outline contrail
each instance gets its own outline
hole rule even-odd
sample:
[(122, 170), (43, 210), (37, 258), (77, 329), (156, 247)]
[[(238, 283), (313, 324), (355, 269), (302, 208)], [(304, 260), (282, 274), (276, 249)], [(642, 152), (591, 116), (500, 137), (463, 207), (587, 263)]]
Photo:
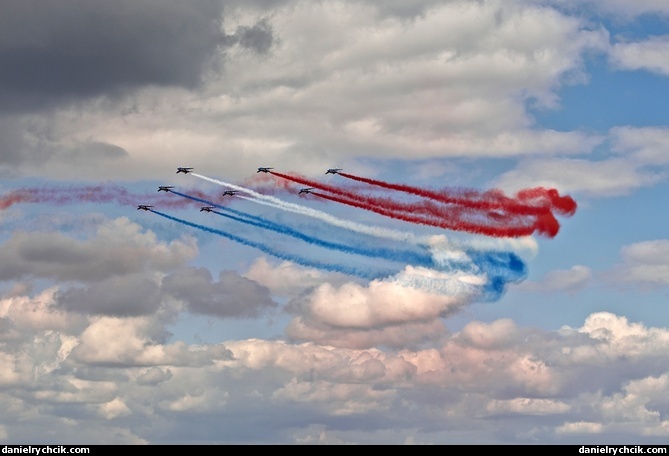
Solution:
[(304, 266), (323, 270), (331, 272), (336, 272), (358, 277), (369, 280), (384, 278), (396, 273), (396, 271), (382, 271), (378, 270), (374, 271), (368, 268), (363, 269), (310, 260), (306, 258), (296, 255), (278, 251), (264, 244), (256, 242), (216, 229), (190, 222), (164, 213), (153, 209), (148, 209), (152, 212), (173, 221), (204, 231), (219, 235), (241, 244), (255, 248), (269, 255)]

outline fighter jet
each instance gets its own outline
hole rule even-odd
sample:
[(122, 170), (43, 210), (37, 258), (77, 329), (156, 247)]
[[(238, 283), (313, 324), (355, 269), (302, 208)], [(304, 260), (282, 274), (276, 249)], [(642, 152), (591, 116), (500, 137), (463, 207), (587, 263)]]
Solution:
[(222, 196), (233, 196), (239, 191), (237, 190), (228, 190), (223, 192)]
[(314, 188), (304, 188), (299, 191), (299, 194), (306, 193), (311, 193), (312, 190), (314, 190)]
[(148, 211), (154, 206), (150, 205), (138, 205), (137, 210), (141, 210)]
[(194, 169), (191, 167), (178, 167), (176, 174), (181, 173), (187, 174), (189, 173)]
[(161, 191), (169, 192), (171, 190), (169, 189), (175, 188), (172, 186), (159, 186), (158, 189), (159, 193)]
[(336, 174), (343, 169), (339, 168), (331, 168), (327, 170), (325, 174)]
[(203, 206), (200, 208), (200, 212), (204, 211), (208, 212), (212, 212), (211, 211), (216, 208), (213, 206)]
[(268, 171), (275, 168), (267, 167), (260, 167), (257, 169), (257, 173), (261, 172), (268, 173), (271, 171)]

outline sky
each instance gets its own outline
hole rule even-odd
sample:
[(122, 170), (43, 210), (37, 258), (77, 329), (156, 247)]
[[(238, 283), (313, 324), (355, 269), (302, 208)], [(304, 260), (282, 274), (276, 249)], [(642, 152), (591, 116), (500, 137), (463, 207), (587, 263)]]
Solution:
[(113, 3), (81, 0), (0, 0), (0, 335), (0, 443), (17, 444), (666, 444), (669, 432), (669, 217), (666, 205), (669, 192), (669, 3), (658, 0), (371, 1), (367, 0), (119, 0)]

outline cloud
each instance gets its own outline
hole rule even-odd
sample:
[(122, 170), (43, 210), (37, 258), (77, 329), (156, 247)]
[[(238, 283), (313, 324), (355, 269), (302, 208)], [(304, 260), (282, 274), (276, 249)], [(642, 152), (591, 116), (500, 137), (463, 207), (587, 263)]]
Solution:
[[(289, 442), (311, 429), (315, 421), (327, 427), (329, 439), (347, 443), (374, 442), (387, 433), (384, 441), (402, 443), (410, 428), (415, 441), (447, 442), (464, 438), (461, 428), (475, 429), (478, 435), (494, 436), (499, 417), (504, 417), (506, 438), (493, 438), (493, 442), (581, 442), (593, 433), (615, 443), (636, 439), (666, 438), (667, 376), (666, 364), (669, 333), (665, 328), (648, 327), (607, 312), (591, 314), (581, 327), (549, 331), (519, 327), (508, 318), (487, 322), (473, 321), (452, 335), (443, 330), (438, 337), (411, 347), (362, 348), (258, 339), (227, 341), (223, 344), (190, 345), (179, 341), (168, 341), (163, 324), (149, 317), (90, 317), (84, 326), (25, 325), (25, 314), (4, 313), (14, 326), (21, 327), (24, 339), (0, 346), (0, 383), (6, 386), (0, 400), (7, 420), (2, 423), (13, 442), (27, 431), (26, 424), (60, 430), (62, 417), (81, 416), (79, 432), (96, 435), (102, 423), (114, 423), (115, 434), (108, 442), (142, 441), (156, 443), (194, 439), (208, 443), (213, 428), (205, 423), (224, 420), (231, 424), (215, 437), (221, 441), (250, 442)], [(259, 435), (235, 424), (231, 417), (252, 419), (268, 432)], [(49, 322), (50, 307), (36, 307), (32, 313), (43, 314), (34, 321)], [(66, 431), (58, 437), (46, 434), (51, 441), (68, 442), (76, 438)], [(136, 426), (138, 419), (152, 426)], [(30, 414), (40, 404), (40, 414)]]
[(424, 322), (409, 322), (401, 325), (364, 329), (332, 327), (301, 316), (293, 318), (285, 331), (289, 339), (297, 341), (311, 341), (319, 344), (337, 347), (359, 349), (383, 346), (396, 348), (423, 344), (439, 340), (446, 332), (446, 328), (443, 322), (436, 320)]
[(657, 437), (666, 438), (669, 434), (669, 420), (665, 419), (665, 411), (669, 405), (666, 398), (666, 394), (669, 389), (668, 381), (669, 377), (666, 373), (658, 376), (650, 376), (629, 381), (622, 386), (621, 391), (608, 395), (595, 394), (589, 400), (596, 414), (601, 417), (601, 421), (597, 422), (588, 421), (567, 422), (557, 429), (557, 434), (593, 434), (614, 435), (618, 433), (636, 433), (647, 438)]
[[(57, 218), (25, 215), (20, 205), (0, 214), (6, 230), (0, 250), (0, 441), (37, 444), (399, 443), (584, 444), (666, 443), (669, 411), (669, 330), (608, 312), (593, 313), (580, 325), (553, 330), (520, 326), (509, 317), (479, 321), (478, 312), (499, 312), (482, 303), (468, 309), (462, 329), (451, 329), (446, 320), (468, 306), (486, 281), (485, 275), (442, 275), (411, 267), (391, 280), (363, 284), (285, 263), (237, 258), (251, 253), (233, 248), (223, 262), (252, 265), (245, 274), (203, 268), (195, 240), (185, 237), (169, 242), (123, 217), (110, 220), (74, 215)], [(175, 166), (190, 166), (240, 181), (260, 165), (295, 169), (324, 178), (324, 164), (382, 174), (395, 170), (410, 180), (412, 166), (405, 158), (483, 157), (527, 157), (498, 181), (509, 189), (540, 184), (596, 196), (621, 195), (661, 180), (667, 142), (665, 128), (614, 127), (607, 136), (541, 128), (527, 110), (556, 108), (561, 86), (586, 82), (584, 57), (609, 50), (608, 22), (587, 15), (598, 3), (467, 1), (368, 2), (362, 0), (319, 2), (225, 0), (219, 3), (124, 1), (112, 7), (59, 0), (40, 10), (30, 1), (6, 6), (7, 16), (0, 19), (0, 57), (9, 63), (24, 62), (0, 77), (2, 176), (25, 174), (88, 179), (186, 179), (174, 174)], [(626, 245), (618, 266), (631, 283), (666, 286), (665, 239)], [(591, 266), (575, 265), (519, 287), (540, 291), (577, 291), (591, 283)], [(449, 252), (456, 246), (537, 252), (540, 240), (444, 239), (433, 246)], [(184, 310), (207, 322), (220, 343), (191, 342), (182, 338), (194, 320)], [(638, 12), (663, 10), (657, 3), (612, 1), (600, 7)], [(287, 327), (266, 329), (260, 321), (239, 322), (269, 313)], [(434, 184), (443, 173), (458, 174), (458, 160), (455, 168), (422, 170)], [(19, 81), (16, 76), (27, 68), (50, 70)], [(617, 156), (583, 159), (591, 151), (600, 157), (602, 144)], [(25, 45), (50, 39), (40, 51)], [(97, 51), (91, 61), (79, 61), (87, 50)], [(476, 163), (476, 178), (498, 171), (481, 169)], [(401, 159), (379, 165), (378, 157)]]
[(57, 280), (90, 282), (101, 281), (110, 277), (136, 273), (151, 269), (166, 271), (181, 265), (198, 254), (194, 239), (175, 240), (168, 244), (159, 242), (152, 231), (143, 231), (141, 227), (124, 217), (109, 221), (100, 226), (94, 238), (87, 240), (77, 240), (55, 232), (22, 233), (18, 231), (0, 247), (0, 255), (5, 259), (0, 266), (0, 280), (15, 280), (24, 277), (52, 278)]
[(669, 52), (669, 36), (658, 36), (644, 41), (634, 42), (627, 42), (617, 43), (613, 45), (609, 53), (609, 57), (613, 65), (622, 70), (645, 70), (665, 76), (669, 76), (669, 65), (663, 57)]
[(422, 321), (431, 320), (455, 311), (465, 302), (467, 297), (434, 294), (410, 287), (406, 287), (395, 282), (385, 282), (373, 281), (367, 287), (353, 283), (347, 283), (337, 289), (326, 283), (314, 290), (306, 300), (301, 300), (292, 305), (299, 307), (302, 313), (317, 321), (334, 327), (365, 328), (399, 324), (414, 321)]
[(163, 290), (178, 299), (185, 301), (191, 313), (225, 317), (250, 318), (256, 317), (266, 310), (275, 308), (277, 305), (272, 299), (267, 288), (252, 280), (242, 277), (233, 271), (222, 271), (217, 282), (212, 281), (211, 273), (206, 268), (189, 268), (178, 270), (165, 277), (162, 286)]
[(136, 316), (150, 314), (157, 310), (161, 302), (160, 288), (155, 281), (141, 274), (131, 274), (120, 277), (111, 277), (95, 283), (87, 288), (71, 288), (57, 294), (56, 298), (59, 306), (70, 311), (87, 314), (98, 314), (122, 316)]
[(556, 188), (565, 193), (578, 192), (594, 196), (607, 197), (625, 195), (636, 189), (654, 184), (661, 180), (663, 176), (656, 172), (645, 170), (627, 159), (617, 158), (599, 161), (591, 161), (580, 159), (534, 159), (522, 161), (515, 169), (502, 174), (492, 185), (509, 191), (513, 191), (529, 187), (540, 186)]
[(617, 281), (621, 281), (638, 284), (644, 286), (663, 286), (669, 284), (669, 240), (663, 239), (658, 240), (644, 241), (621, 247), (622, 263), (614, 270), (613, 275)]
[[(105, 95), (134, 89), (132, 98), (84, 103), (74, 108), (61, 103), (56, 115), (39, 115), (40, 104), (17, 98), (24, 92), (12, 91), (15, 102), (36, 113), (12, 120), (19, 130), (6, 139), (7, 165), (30, 173), (73, 177), (84, 171), (88, 177), (156, 178), (183, 161), (183, 150), (189, 150), (189, 165), (228, 175), (245, 175), (267, 157), (287, 168), (298, 167), (305, 173), (322, 173), (323, 162), (350, 163), (361, 156), (380, 157), (506, 156), (537, 154), (578, 153), (591, 150), (602, 140), (591, 133), (539, 129), (527, 111), (528, 104), (546, 108), (556, 107), (558, 88), (583, 79), (583, 54), (605, 50), (609, 43), (607, 31), (543, 5), (524, 9), (504, 2), (425, 2), (408, 8), (359, 2), (299, 3), (277, 2), (276, 10), (236, 4), (224, 15), (211, 3), (188, 3), (123, 4), (112, 12), (106, 7), (87, 6), (79, 13), (72, 12), (72, 36), (61, 37), (60, 21), (45, 19), (47, 12), (34, 13), (47, 24), (44, 33), (54, 35), (54, 46), (79, 39), (79, 17), (85, 12), (110, 21), (100, 30), (122, 30), (119, 16), (146, 7), (146, 12), (132, 16), (127, 36), (117, 37), (118, 43), (99, 42), (109, 35), (101, 34), (89, 45), (108, 50), (106, 57), (73, 66), (72, 73), (84, 74), (88, 65), (97, 65), (88, 82), (80, 87), (54, 81), (54, 89), (38, 100), (58, 102), (64, 97), (84, 97), (91, 93)], [(48, 157), (79, 155), (86, 151), (87, 160), (62, 167)], [(206, 70), (211, 55), (224, 52), (220, 67)], [(112, 72), (99, 65), (114, 60), (122, 70)], [(93, 154), (93, 144), (105, 144), (105, 154)], [(63, 3), (54, 3), (55, 17), (65, 13)], [(212, 163), (213, 157), (222, 158), (225, 165)], [(14, 32), (18, 39), (29, 40), (23, 33)], [(113, 150), (127, 155), (107, 155)], [(201, 82), (200, 90), (190, 89)], [(170, 24), (185, 24), (183, 29)]]
[(303, 267), (287, 261), (283, 261), (275, 265), (271, 264), (265, 257), (259, 257), (252, 264), (244, 276), (268, 288), (271, 292), (273, 296), (288, 297), (296, 296), (320, 285), (325, 281), (333, 286), (342, 285), (348, 281), (349, 277), (343, 275), (339, 276), (334, 274), (325, 274), (319, 270)]
[[(337, 287), (327, 283), (320, 285), (304, 295), (292, 300), (285, 310), (297, 315), (286, 329), (287, 335), (294, 340), (307, 340), (342, 347), (364, 348), (381, 345), (397, 347), (438, 339), (445, 331), (444, 324), (438, 319), (454, 313), (471, 300), (474, 294), (467, 292), (467, 286), (460, 288), (453, 285), (450, 293), (431, 292), (399, 280), (389, 281), (372, 281), (367, 287), (356, 283), (345, 283)], [(460, 278), (450, 277), (451, 282), (457, 283)], [(400, 278), (413, 278), (409, 275), (401, 274)], [(440, 282), (446, 277), (440, 277), (436, 279)]]
[(230, 352), (223, 346), (212, 345), (205, 350), (198, 350), (181, 342), (176, 342), (172, 344), (162, 344), (165, 337), (162, 327), (157, 326), (153, 321), (144, 317), (128, 318), (100, 317), (93, 320), (89, 326), (82, 332), (78, 344), (72, 349), (69, 359), (77, 363), (92, 365), (115, 366), (160, 366), (164, 365), (179, 366), (200, 366), (212, 363), (216, 360), (229, 358)]
[(172, 378), (172, 371), (169, 369), (163, 370), (157, 367), (151, 367), (137, 377), (137, 383), (141, 385), (157, 385)]
[(0, 299), (0, 315), (3, 319), (3, 328), (2, 335), (4, 340), (22, 340), (36, 332), (45, 331), (56, 331), (63, 334), (74, 334), (86, 326), (86, 320), (79, 315), (68, 312), (57, 305), (56, 297), (58, 290), (54, 286), (32, 296), (23, 295), (7, 296)]
[(274, 39), (271, 25), (268, 19), (264, 18), (259, 21), (251, 27), (247, 26), (238, 26), (234, 34), (227, 36), (225, 40), (228, 44), (237, 43), (244, 48), (252, 50), (259, 54), (267, 54), (272, 46)]
[(221, 37), (222, 3), (218, 1), (175, 1), (163, 2), (151, 0), (131, 1), (122, 0), (113, 7), (103, 3), (57, 0), (46, 5), (30, 0), (19, 3), (4, 1), (0, 28), (3, 32), (0, 41), (0, 58), (7, 65), (0, 78), (0, 100), (4, 110), (35, 110), (51, 103), (102, 95), (113, 95), (147, 85), (173, 85), (191, 87), (198, 85), (208, 62), (217, 50)]
[(631, 157), (634, 161), (640, 165), (664, 165), (669, 164), (669, 160), (666, 155), (665, 151), (669, 145), (669, 128), (665, 127), (638, 127), (622, 126), (611, 129), (610, 134), (612, 145), (612, 151), (616, 153)]
[(591, 280), (592, 276), (592, 271), (588, 267), (581, 265), (574, 265), (568, 270), (560, 270), (552, 271), (545, 275), (542, 279), (537, 282), (527, 281), (518, 284), (515, 288), (522, 291), (543, 292), (550, 292), (561, 291), (571, 293), (579, 291), (587, 287)]

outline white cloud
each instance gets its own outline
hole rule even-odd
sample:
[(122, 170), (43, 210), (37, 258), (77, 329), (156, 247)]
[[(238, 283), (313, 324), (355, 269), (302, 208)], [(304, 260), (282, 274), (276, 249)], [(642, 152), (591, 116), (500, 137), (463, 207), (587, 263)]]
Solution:
[(366, 328), (396, 324), (414, 321), (432, 320), (453, 311), (463, 304), (463, 297), (456, 295), (447, 295), (431, 294), (415, 288), (403, 286), (395, 282), (385, 282), (373, 281), (366, 287), (353, 283), (346, 284), (336, 289), (329, 284), (323, 284), (310, 295), (309, 301), (303, 309), (310, 318), (321, 323), (336, 327), (359, 328)]
[(301, 291), (318, 285), (322, 283), (325, 277), (320, 271), (306, 268), (298, 266), (293, 263), (285, 261), (276, 266), (272, 265), (263, 257), (259, 257), (252, 264), (244, 276), (270, 289), (273, 294), (281, 296), (290, 296), (298, 294)]
[(192, 363), (199, 365), (206, 365), (217, 359), (224, 359), (229, 355), (224, 346), (213, 346), (207, 350), (201, 350), (196, 347), (190, 347), (180, 341), (170, 344), (164, 344), (160, 343), (163, 336), (163, 328), (154, 321), (147, 317), (125, 318), (99, 317), (93, 319), (88, 327), (81, 333), (80, 342), (71, 352), (70, 359), (79, 363), (90, 364), (139, 366), (188, 365)]
[(612, 47), (609, 54), (612, 63), (617, 67), (624, 70), (637, 70), (641, 69), (660, 74), (665, 76), (669, 76), (669, 64), (667, 61), (666, 56), (669, 51), (669, 36), (658, 36), (645, 41), (616, 43)]
[(582, 327), (577, 331), (588, 336), (594, 344), (584, 344), (568, 350), (566, 353), (570, 359), (579, 364), (588, 363), (595, 365), (622, 357), (630, 357), (635, 358), (663, 356), (663, 350), (669, 349), (669, 331), (664, 328), (648, 328), (641, 323), (632, 323), (625, 317), (616, 315), (609, 312), (599, 312), (589, 316)]
[(545, 275), (542, 279), (537, 282), (527, 281), (521, 283), (515, 286), (515, 288), (522, 291), (543, 292), (550, 292), (561, 291), (571, 293), (581, 290), (588, 286), (592, 278), (592, 271), (588, 267), (581, 265), (574, 265), (568, 270), (560, 270), (552, 271)]
[(31, 334), (36, 331), (53, 330), (67, 334), (79, 330), (85, 326), (86, 320), (80, 316), (66, 312), (55, 306), (54, 294), (58, 291), (55, 287), (44, 290), (32, 297), (28, 296), (16, 296), (0, 299), (0, 316), (9, 319), (15, 329), (5, 333), (2, 338), (22, 338), (23, 333)]
[(500, 319), (490, 324), (486, 324), (481, 322), (471, 322), (464, 326), (460, 333), (460, 337), (471, 346), (485, 349), (506, 347), (510, 345), (518, 335), (518, 329), (515, 324), (511, 319)]
[(565, 423), (556, 429), (556, 433), (561, 434), (599, 434), (603, 431), (603, 426), (601, 423), (593, 422), (577, 421), (579, 422), (571, 422)]
[[(261, 158), (309, 173), (321, 172), (324, 160), (341, 163), (363, 156), (391, 157), (478, 156), (512, 156), (520, 154), (577, 153), (590, 150), (600, 139), (581, 132), (566, 132), (536, 128), (524, 105), (529, 101), (544, 108), (557, 106), (556, 90), (565, 82), (583, 80), (583, 53), (607, 49), (609, 36), (604, 29), (592, 29), (583, 21), (543, 6), (525, 7), (500, 1), (436, 3), (410, 19), (378, 14), (382, 6), (356, 2), (335, 1), (324, 3), (296, 2), (274, 9), (267, 19), (276, 40), (269, 54), (261, 56), (240, 47), (226, 49), (222, 74), (212, 74), (203, 90), (197, 93), (176, 89), (149, 88), (122, 102), (91, 104), (83, 108), (60, 110), (55, 117), (33, 119), (34, 128), (21, 139), (25, 149), (84, 150), (89, 144), (104, 144), (127, 152), (124, 160), (108, 160), (104, 163), (80, 161), (63, 166), (59, 160), (41, 161), (40, 167), (30, 165), (29, 172), (75, 177), (84, 172), (89, 177), (147, 178), (173, 174), (174, 166), (186, 165), (230, 176), (247, 176)], [(226, 30), (249, 24), (252, 13), (238, 8), (235, 15), (225, 17)], [(187, 149), (190, 163), (182, 163)]]
[[(494, 425), (480, 418), (505, 416), (505, 425), (519, 439), (530, 438), (559, 442), (594, 433), (626, 439), (666, 437), (669, 379), (666, 365), (669, 331), (627, 321), (625, 317), (603, 312), (590, 315), (580, 328), (564, 328), (557, 332), (518, 327), (510, 318), (486, 323), (473, 320), (454, 335), (442, 330), (438, 337), (411, 348), (350, 348), (311, 342), (296, 344), (278, 340), (231, 340), (222, 345), (191, 345), (161, 340), (162, 327), (148, 317), (119, 319), (107, 317), (94, 318), (85, 330), (68, 338), (49, 328), (26, 327), (22, 351), (1, 347), (2, 369), (0, 380), (13, 388), (4, 389), (0, 396), (8, 421), (2, 423), (11, 439), (22, 432), (22, 422), (60, 430), (63, 407), (89, 417), (86, 422), (76, 421), (80, 431), (95, 434), (102, 424), (113, 422), (118, 435), (110, 441), (167, 441), (147, 429), (168, 426), (178, 430), (170, 438), (178, 441), (193, 433), (192, 420), (203, 425), (198, 416), (230, 423), (224, 434), (216, 433), (224, 441), (287, 441), (304, 434), (317, 416), (342, 443), (375, 441), (375, 429), (360, 428), (354, 436), (335, 423), (342, 419), (360, 419), (393, 434), (395, 419), (409, 418), (417, 441), (452, 441), (454, 431), (433, 431), (435, 418), (449, 425), (468, 423), (480, 434), (494, 435)], [(291, 423), (246, 440), (231, 418), (259, 412), (268, 418), (291, 415)], [(36, 403), (42, 404), (39, 414), (30, 414)], [(152, 424), (148, 427), (136, 427), (137, 420)], [(401, 442), (408, 437), (401, 431), (397, 437)], [(414, 331), (425, 330), (415, 323)]]
[(612, 150), (617, 153), (628, 155), (639, 165), (667, 165), (669, 161), (666, 151), (669, 146), (669, 128), (665, 127), (638, 127), (622, 126), (613, 128), (610, 130), (610, 136), (612, 143)]
[(110, 420), (118, 417), (127, 416), (131, 414), (131, 409), (118, 397), (110, 401), (100, 405), (99, 409), (99, 413), (106, 419)]
[(644, 241), (625, 246), (621, 248), (622, 263), (613, 272), (613, 277), (617, 280), (632, 283), (636, 283), (645, 286), (664, 286), (669, 284), (669, 240), (661, 239), (662, 240)]
[(660, 181), (663, 177), (656, 173), (643, 170), (635, 163), (623, 158), (616, 158), (600, 161), (591, 161), (580, 159), (538, 159), (521, 162), (517, 168), (501, 175), (492, 185), (510, 191), (514, 191), (524, 188), (538, 186), (555, 188), (564, 193), (579, 192), (599, 197), (625, 195), (638, 188), (649, 186)]
[(523, 398), (516, 398), (511, 400), (494, 400), (489, 403), (487, 410), (491, 415), (496, 415), (512, 413), (517, 413), (527, 415), (539, 415), (562, 414), (568, 412), (571, 407), (567, 404), (560, 401), (549, 399)]

